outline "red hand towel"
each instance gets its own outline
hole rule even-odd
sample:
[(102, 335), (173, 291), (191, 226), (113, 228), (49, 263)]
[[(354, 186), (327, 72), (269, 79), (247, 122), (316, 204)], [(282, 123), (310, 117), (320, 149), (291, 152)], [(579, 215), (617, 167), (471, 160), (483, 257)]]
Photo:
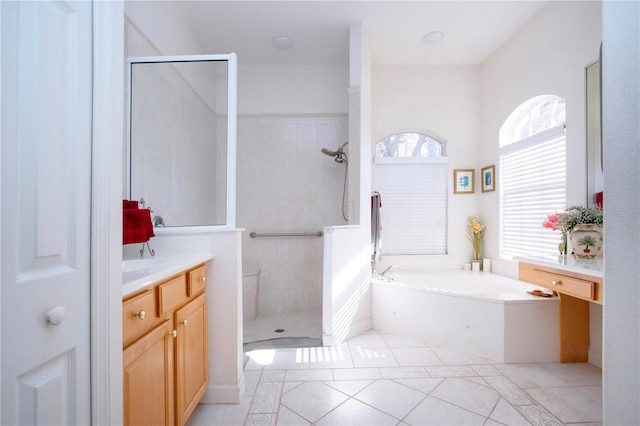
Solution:
[(138, 201), (130, 200), (123, 200), (123, 209), (137, 209), (139, 208), (138, 203)]
[(149, 241), (150, 238), (155, 236), (153, 230), (153, 226), (151, 220), (151, 213), (149, 209), (138, 209), (128, 208), (123, 210), (123, 244), (142, 243)]

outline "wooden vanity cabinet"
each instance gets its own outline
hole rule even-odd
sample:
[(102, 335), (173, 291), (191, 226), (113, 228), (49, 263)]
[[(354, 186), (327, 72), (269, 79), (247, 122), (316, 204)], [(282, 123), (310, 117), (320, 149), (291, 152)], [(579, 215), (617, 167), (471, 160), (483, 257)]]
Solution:
[(127, 297), (123, 302), (123, 409), (124, 425), (184, 425), (206, 391), (208, 384), (207, 321), (206, 265), (200, 265)]
[(560, 363), (581, 362), (588, 362), (590, 341), (590, 303), (603, 304), (602, 278), (566, 270), (521, 262), (519, 266), (519, 279), (554, 291), (559, 295), (559, 359)]
[(172, 335), (173, 327), (172, 321), (168, 320), (123, 350), (123, 421), (125, 425), (175, 425), (174, 380), (174, 339)]

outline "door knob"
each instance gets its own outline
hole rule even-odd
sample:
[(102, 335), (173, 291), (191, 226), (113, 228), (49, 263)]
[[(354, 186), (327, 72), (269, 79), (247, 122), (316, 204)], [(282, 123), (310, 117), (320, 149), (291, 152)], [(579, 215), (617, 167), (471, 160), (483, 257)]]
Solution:
[(46, 317), (48, 322), (53, 325), (57, 325), (56, 326), (60, 324), (64, 321), (66, 312), (65, 313), (65, 309), (61, 306), (57, 306), (47, 313)]

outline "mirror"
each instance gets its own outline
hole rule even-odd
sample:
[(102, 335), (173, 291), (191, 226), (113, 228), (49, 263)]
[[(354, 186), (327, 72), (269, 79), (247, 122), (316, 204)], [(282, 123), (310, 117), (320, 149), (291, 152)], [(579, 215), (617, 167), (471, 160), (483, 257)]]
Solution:
[(588, 205), (595, 205), (595, 194), (603, 190), (603, 174), (602, 151), (601, 124), (601, 91), (600, 60), (586, 67), (586, 113), (587, 133), (587, 195)]
[(234, 181), (228, 177), (235, 175), (235, 148), (235, 60), (235, 55), (201, 55), (197, 56), (128, 58), (127, 158), (125, 199), (144, 200), (145, 206), (151, 208), (154, 226), (178, 227), (193, 226), (235, 226), (233, 190)]

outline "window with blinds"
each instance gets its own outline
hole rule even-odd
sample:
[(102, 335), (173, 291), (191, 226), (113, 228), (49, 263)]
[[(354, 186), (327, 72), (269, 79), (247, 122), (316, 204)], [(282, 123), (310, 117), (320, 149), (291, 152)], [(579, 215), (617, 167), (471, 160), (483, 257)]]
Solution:
[[(546, 96), (536, 98), (524, 104), (525, 108), (518, 108), (507, 121), (501, 130), (500, 167), (501, 184), (499, 188), (500, 197), (500, 256), (524, 256), (536, 253), (543, 255), (557, 255), (561, 236), (559, 232), (543, 228), (542, 224), (549, 214), (562, 211), (566, 208), (566, 144), (564, 118), (564, 99)], [(535, 117), (536, 123), (527, 123), (526, 117)], [(545, 122), (545, 111), (553, 111)], [(523, 135), (522, 128), (527, 130)]]
[[(447, 253), (447, 184), (448, 168), (447, 159), (444, 155), (444, 143), (427, 135), (416, 133), (394, 135), (378, 143), (375, 164), (375, 190), (381, 194), (382, 210), (381, 251), (383, 255), (417, 254), (437, 255)], [(411, 147), (401, 146), (405, 140)]]

